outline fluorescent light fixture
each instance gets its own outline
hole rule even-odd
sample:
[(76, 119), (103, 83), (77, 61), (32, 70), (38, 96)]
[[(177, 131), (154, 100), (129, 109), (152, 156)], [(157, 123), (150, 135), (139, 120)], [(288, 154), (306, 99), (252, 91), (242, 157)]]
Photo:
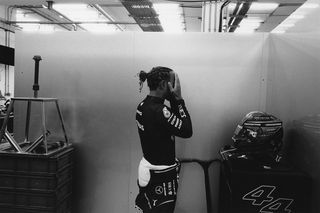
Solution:
[(255, 23), (251, 22), (252, 23), (242, 23), (242, 21), (236, 29), (235, 32), (240, 33), (252, 33), (256, 31), (259, 27), (261, 24), (262, 23), (257, 23), (259, 22)]
[(250, 23), (248, 24), (240, 24), (238, 28), (245, 28), (256, 29), (260, 27), (260, 23)]
[[(101, 14), (94, 8), (86, 4), (53, 4), (53, 8), (71, 20), (77, 22), (104, 22), (111, 21)], [(98, 32), (104, 31), (105, 32), (111, 31), (115, 31), (116, 27), (114, 25), (102, 24), (104, 23), (92, 24), (84, 23), (79, 25), (89, 31)]]
[(242, 27), (238, 28), (235, 30), (235, 33), (250, 33), (250, 34), (255, 32), (256, 30), (257, 29), (249, 28), (240, 28)]
[(263, 22), (263, 19), (259, 17), (248, 17), (246, 18), (245, 18), (241, 21), (249, 22), (247, 23), (251, 22), (258, 23), (256, 22), (261, 23)]
[(31, 14), (26, 14), (26, 12), (21, 10), (18, 10), (16, 13), (16, 21), (25, 21), (40, 22), (40, 20), (33, 15)]
[(320, 7), (319, 6), (319, 4), (315, 3), (305, 3), (299, 8), (306, 9), (312, 9)]
[[(233, 12), (235, 9), (237, 4), (235, 3), (229, 3), (228, 6), (229, 13), (233, 13)], [(243, 6), (243, 3), (241, 3), (238, 9), (239, 12), (242, 8)]]
[[(27, 13), (23, 10), (17, 10), (16, 12), (15, 19), (17, 22), (21, 21), (21, 22), (25, 21), (36, 22), (40, 22), (40, 19), (36, 18), (34, 15)], [(40, 24), (28, 23), (18, 23), (17, 25), (22, 28), (22, 31), (39, 31), (40, 29)]]
[(248, 18), (244, 19), (239, 23), (239, 27), (236, 30), (236, 32), (253, 32), (260, 27), (260, 26), (262, 22), (262, 20), (260, 19), (246, 19)]
[(92, 32), (111, 32), (115, 31), (115, 28), (113, 26), (105, 24), (82, 24), (80, 25), (89, 31)]
[(158, 18), (159, 18), (161, 25), (163, 28), (165, 32), (182, 32), (185, 30), (185, 26), (184, 21), (182, 8), (178, 4), (174, 3), (154, 3), (153, 6), (154, 10), (156, 11), (159, 16)]
[(22, 31), (31, 31), (48, 32), (54, 32), (55, 30), (54, 26), (53, 25), (39, 24), (31, 24), (26, 23), (22, 24), (18, 24), (20, 25), (18, 26), (22, 28)]
[(139, 4), (135, 5), (130, 6), (134, 9), (148, 9), (151, 7), (148, 5), (142, 5)]
[(234, 10), (236, 6), (236, 3), (229, 3), (227, 7), (228, 7), (229, 12), (232, 13)]
[(42, 24), (41, 24), (39, 28), (39, 31), (44, 32), (54, 32), (55, 30), (54, 25)]
[(39, 24), (19, 24), (18, 26), (22, 28), (22, 31), (38, 31), (39, 29)]
[(249, 10), (249, 12), (262, 11), (266, 11), (271, 12), (275, 10), (279, 5), (278, 3), (265, 3), (253, 2), (250, 7)]

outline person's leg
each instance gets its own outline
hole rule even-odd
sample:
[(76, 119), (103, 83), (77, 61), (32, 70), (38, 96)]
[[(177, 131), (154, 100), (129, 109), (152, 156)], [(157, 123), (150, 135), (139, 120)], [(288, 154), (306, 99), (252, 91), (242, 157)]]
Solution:
[(150, 202), (148, 198), (145, 193), (140, 191), (135, 200), (135, 209), (136, 213), (152, 213), (151, 208)]
[(169, 202), (171, 203), (164, 204), (154, 209), (153, 209), (152, 213), (174, 213), (175, 203), (176, 202)]

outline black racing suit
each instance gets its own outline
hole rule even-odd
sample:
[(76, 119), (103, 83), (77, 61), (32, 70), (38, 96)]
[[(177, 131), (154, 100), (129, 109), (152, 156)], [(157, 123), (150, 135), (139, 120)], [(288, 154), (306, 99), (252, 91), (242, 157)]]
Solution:
[[(173, 165), (176, 163), (175, 152), (175, 136), (184, 138), (188, 138), (192, 136), (192, 125), (190, 117), (183, 100), (177, 100), (173, 98), (170, 101), (171, 108), (165, 105), (164, 104), (164, 99), (148, 95), (137, 107), (136, 117), (136, 121), (138, 128), (144, 158), (153, 165)], [(176, 199), (177, 181), (177, 173), (178, 169), (170, 170), (163, 171), (154, 171), (150, 170), (151, 177), (148, 185), (144, 187), (140, 187), (139, 193), (136, 200), (136, 208), (141, 212), (148, 212), (152, 213), (165, 212), (173, 212)], [(159, 189), (164, 189), (159, 191)]]

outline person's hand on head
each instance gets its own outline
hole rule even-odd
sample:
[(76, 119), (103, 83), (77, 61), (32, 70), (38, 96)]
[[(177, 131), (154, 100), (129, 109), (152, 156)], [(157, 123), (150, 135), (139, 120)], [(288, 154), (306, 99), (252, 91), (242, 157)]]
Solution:
[(174, 88), (171, 83), (172, 82), (168, 82), (168, 86), (171, 93), (172, 93), (176, 100), (180, 100), (182, 99), (181, 90), (180, 81), (177, 73), (175, 73), (175, 77)]

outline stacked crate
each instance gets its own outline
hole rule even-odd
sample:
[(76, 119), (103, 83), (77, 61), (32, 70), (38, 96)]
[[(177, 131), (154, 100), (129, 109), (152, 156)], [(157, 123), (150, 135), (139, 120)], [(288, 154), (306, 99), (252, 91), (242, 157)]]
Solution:
[(8, 152), (0, 152), (0, 212), (7, 213), (69, 213), (71, 205), (73, 154), (74, 149), (71, 145), (61, 148), (49, 155), (12, 153)]

